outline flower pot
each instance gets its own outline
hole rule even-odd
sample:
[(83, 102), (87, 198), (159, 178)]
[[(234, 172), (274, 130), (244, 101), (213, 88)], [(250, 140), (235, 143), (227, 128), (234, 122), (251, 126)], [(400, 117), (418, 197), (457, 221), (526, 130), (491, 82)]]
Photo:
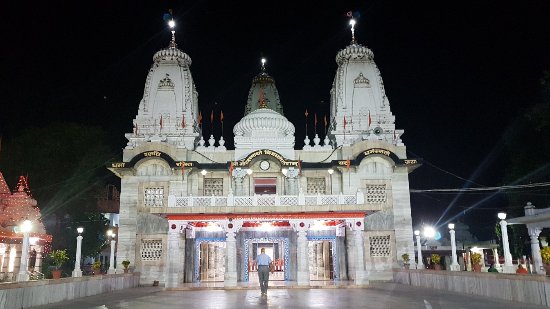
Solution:
[(434, 270), (441, 270), (442, 268), (443, 267), (439, 264), (434, 264), (433, 267)]
[(482, 268), (481, 264), (474, 264), (473, 267), (473, 271), (476, 272), (481, 272), (481, 266)]
[(60, 279), (61, 277), (61, 272), (63, 271), (59, 270), (52, 270), (51, 273), (52, 271), (52, 275), (53, 279)]
[(405, 263), (404, 265), (403, 263), (404, 269), (410, 269), (410, 264), (409, 263)]
[(128, 273), (129, 271), (129, 269), (127, 268), (125, 268), (123, 269), (124, 273)]
[(547, 277), (548, 276), (550, 276), (550, 264), (547, 263), (543, 265), (544, 269), (545, 269)]
[(101, 275), (101, 269), (99, 268), (93, 268), (93, 274), (96, 275)]

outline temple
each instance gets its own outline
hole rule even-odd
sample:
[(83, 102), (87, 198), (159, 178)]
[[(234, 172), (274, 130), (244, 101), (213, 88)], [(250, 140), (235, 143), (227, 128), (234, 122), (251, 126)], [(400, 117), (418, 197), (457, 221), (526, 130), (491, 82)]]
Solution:
[(408, 174), (421, 164), (420, 160), (407, 158), (405, 145), (401, 139), (404, 131), (395, 127), (395, 121), (372, 51), (354, 40), (336, 55), (337, 69), (331, 90), (330, 119), (326, 119), (327, 133), (305, 138), (302, 150), (295, 147), (295, 127), (285, 116), (274, 78), (268, 74), (264, 59), (258, 74), (253, 78), (242, 118), (233, 128), (234, 149), (226, 149), (224, 137), (203, 136), (198, 96), (190, 70), (191, 58), (178, 48), (173, 34), (171, 44), (156, 53), (146, 79), (144, 93), (135, 118), (133, 132), (125, 134), (128, 141), (121, 161), (110, 164), (109, 169), (121, 178), (120, 212), (117, 261), (129, 260), (141, 274), (141, 282), (159, 281), (169, 288), (183, 283), (217, 281), (229, 286), (258, 279), (253, 260), (263, 247), (276, 263), (276, 271), (270, 280), (294, 281), (299, 285), (308, 285), (313, 281), (351, 280), (358, 285), (368, 284), (369, 280), (389, 280), (392, 275), (391, 269), (400, 265), (402, 253), (414, 256)]
[[(47, 234), (41, 219), (41, 215), (37, 205), (37, 201), (32, 197), (25, 177), (21, 175), (13, 193), (11, 193), (2, 173), (0, 171), (0, 278), (0, 282), (9, 281), (16, 281), (17, 272), (28, 272), (32, 275), (41, 275), (39, 272), (43, 257), (43, 253), (51, 249), (52, 236)], [(19, 229), (24, 220), (30, 220), (33, 224), (29, 236), (29, 250), (28, 269), (24, 270), (20, 270), (20, 265), (22, 252), (23, 234)]]

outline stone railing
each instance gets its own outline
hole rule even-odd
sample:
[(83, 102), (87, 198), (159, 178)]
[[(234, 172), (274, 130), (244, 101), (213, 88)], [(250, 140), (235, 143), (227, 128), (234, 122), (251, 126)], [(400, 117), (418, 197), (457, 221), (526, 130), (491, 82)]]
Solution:
[(544, 276), (536, 275), (524, 275), (493, 273), (482, 273), (459, 271), (411, 270), (394, 269), (393, 274), (394, 282), (409, 285), (427, 288), (444, 290), (466, 294), (470, 294), (501, 299), (517, 302), (541, 305), (546, 306), (550, 306), (550, 279)]
[(140, 274), (137, 272), (130, 274), (100, 275), (98, 276), (87, 276), (75, 278), (48, 279), (36, 281), (17, 282), (0, 284), (0, 307), (6, 309), (15, 309), (26, 308), (69, 300), (88, 296), (112, 292), (118, 290), (127, 289), (139, 286)]
[(198, 206), (288, 206), (329, 205), (347, 205), (364, 204), (364, 194), (359, 190), (356, 194), (350, 195), (339, 194), (337, 195), (306, 195), (302, 194), (294, 195), (263, 195), (243, 196), (235, 196), (231, 194), (227, 196), (178, 196), (170, 195), (168, 198), (168, 207), (173, 207), (180, 208)]

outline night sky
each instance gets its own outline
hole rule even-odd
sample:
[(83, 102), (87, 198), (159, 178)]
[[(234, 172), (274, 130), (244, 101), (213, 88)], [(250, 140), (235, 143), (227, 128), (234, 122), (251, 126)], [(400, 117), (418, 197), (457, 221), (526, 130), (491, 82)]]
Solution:
[[(321, 117), (329, 111), (329, 93), (336, 69), (335, 54), (349, 44), (351, 39), (346, 12), (355, 11), (361, 14), (356, 30), (357, 42), (370, 48), (380, 69), (397, 127), (406, 130), (403, 139), (411, 157), (421, 157), (427, 162), (411, 174), (411, 189), (463, 188), (466, 178), (486, 186), (501, 185), (505, 159), (500, 147), (504, 133), (535, 101), (540, 92), (539, 81), (543, 71), (550, 69), (550, 2), (545, 0), (508, 2), (496, 1), (293, 1), (300, 3), (244, 1), (45, 1), (21, 4), (14, 1), (3, 4), (1, 27), (2, 49), (0, 134), (7, 140), (23, 128), (65, 121), (102, 126), (112, 136), (108, 143), (116, 150), (125, 146), (124, 134), (131, 131), (153, 54), (168, 45), (171, 36), (161, 16), (171, 8), (177, 24), (176, 36), (179, 47), (193, 59), (191, 70), (199, 95), (199, 107), (204, 114), (225, 112), (225, 139), (232, 145), (232, 128), (243, 115), (251, 80), (259, 72), (261, 56), (267, 57), (267, 72), (275, 78), (286, 117), (296, 125), (296, 147), (304, 146), (304, 109)], [(411, 193), (414, 223), (436, 221), (455, 195)], [(497, 195), (466, 216), (490, 221), (491, 229), (497, 209), (506, 201)], [(456, 214), (485, 196), (463, 195), (448, 214)], [(214, 132), (219, 138), (219, 124)], [(205, 124), (205, 135), (211, 133)]]

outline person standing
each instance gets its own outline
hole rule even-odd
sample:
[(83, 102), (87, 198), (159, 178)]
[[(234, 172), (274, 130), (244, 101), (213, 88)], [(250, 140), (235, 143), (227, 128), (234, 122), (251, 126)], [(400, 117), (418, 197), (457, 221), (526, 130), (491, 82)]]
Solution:
[(270, 268), (272, 261), (271, 257), (269, 255), (265, 254), (265, 248), (261, 248), (261, 254), (257, 256), (255, 262), (258, 267), (258, 275), (260, 284), (261, 292), (262, 295), (266, 295), (268, 287), (269, 277)]

